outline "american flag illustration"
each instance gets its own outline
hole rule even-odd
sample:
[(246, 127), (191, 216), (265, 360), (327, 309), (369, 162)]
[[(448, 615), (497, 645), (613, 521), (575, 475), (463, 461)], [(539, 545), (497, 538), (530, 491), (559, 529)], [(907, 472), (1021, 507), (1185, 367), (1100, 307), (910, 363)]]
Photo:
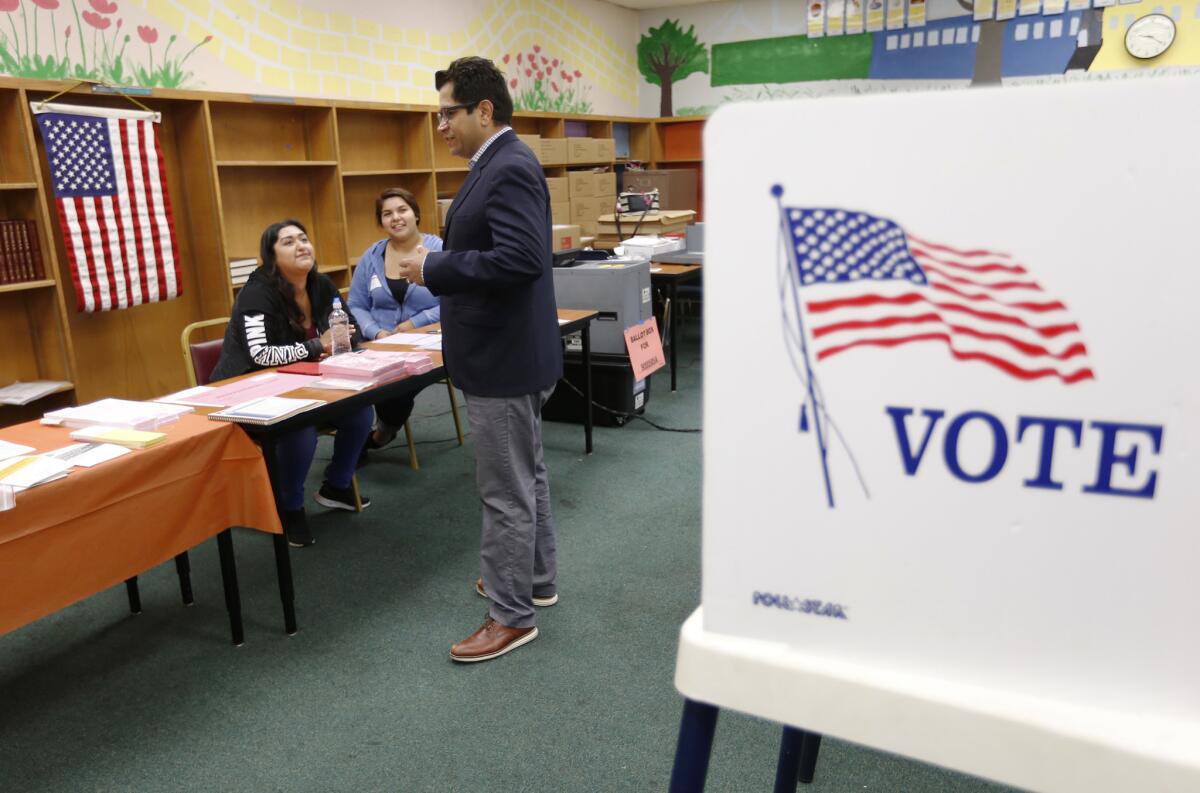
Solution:
[(150, 113), (127, 114), (106, 110), (81, 108), (62, 112), (39, 112), (36, 120), (46, 146), (52, 183), (79, 310), (91, 312), (122, 308), (175, 298), (181, 293), (176, 240), (162, 157)]
[(1023, 265), (1007, 253), (978, 249), (961, 249), (919, 238), (892, 221), (862, 212), (828, 208), (782, 208), (790, 250), (816, 362), (862, 348), (894, 348), (917, 343), (941, 344), (958, 361), (983, 363), (1025, 382), (1053, 377), (1068, 385), (1095, 378), (1081, 331), (1063, 302), (1046, 292)]

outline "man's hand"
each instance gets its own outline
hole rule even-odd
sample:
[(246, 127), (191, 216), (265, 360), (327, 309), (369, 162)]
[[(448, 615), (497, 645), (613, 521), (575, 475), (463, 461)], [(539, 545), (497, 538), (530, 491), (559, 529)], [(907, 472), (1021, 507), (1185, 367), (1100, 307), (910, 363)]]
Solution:
[(415, 327), (411, 320), (406, 320), (398, 325), (394, 331), (398, 333), (403, 332), (409, 332), (414, 331)]
[(374, 340), (378, 340), (389, 336), (392, 332), (385, 329), (380, 329), (377, 333)]
[(425, 285), (421, 274), (422, 266), (429, 251), (423, 246), (418, 246), (414, 254), (401, 258), (398, 263), (399, 267), (399, 275), (414, 284), (419, 285)]

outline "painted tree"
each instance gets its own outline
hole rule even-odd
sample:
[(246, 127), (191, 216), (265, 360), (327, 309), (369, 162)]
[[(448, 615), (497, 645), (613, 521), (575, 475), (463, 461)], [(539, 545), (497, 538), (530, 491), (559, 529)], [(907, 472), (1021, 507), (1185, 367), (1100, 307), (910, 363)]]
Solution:
[[(988, 19), (979, 22), (980, 36), (977, 45), (971, 85), (999, 85), (1001, 81), (1003, 61), (1003, 51), (1006, 29), (1011, 20)], [(1087, 31), (1086, 45), (1079, 46), (1067, 65), (1067, 69), (1087, 69), (1100, 48), (1104, 8), (1085, 10), (1081, 15), (1081, 28)], [(966, 11), (974, 13), (974, 0), (957, 0), (959, 6)]]
[(651, 28), (639, 41), (637, 48), (639, 70), (648, 82), (661, 87), (660, 116), (673, 116), (672, 86), (674, 82), (681, 80), (694, 73), (708, 73), (709, 65), (707, 46), (696, 39), (693, 25), (685, 32), (679, 26), (677, 20), (666, 20), (657, 28)]

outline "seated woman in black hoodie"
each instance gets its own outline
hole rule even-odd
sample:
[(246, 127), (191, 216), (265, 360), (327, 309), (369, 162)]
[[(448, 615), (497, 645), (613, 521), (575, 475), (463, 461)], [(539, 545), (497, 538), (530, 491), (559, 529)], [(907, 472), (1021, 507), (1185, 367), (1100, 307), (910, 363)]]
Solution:
[[(219, 380), (263, 368), (307, 360), (318, 360), (331, 352), (332, 337), (329, 328), (329, 315), (338, 293), (330, 279), (317, 271), (314, 248), (302, 223), (290, 218), (270, 225), (260, 237), (260, 263), (236, 298), (219, 359), (210, 379)], [(313, 426), (280, 437), (276, 446), (281, 482), (285, 530), (290, 544), (299, 548), (314, 543), (304, 512), (304, 483), (315, 452), (318, 434)], [(323, 506), (355, 511), (351, 484), (355, 466), (373, 424), (373, 410), (369, 405), (330, 422), (337, 429), (332, 460), (325, 472), (325, 481), (314, 499)], [(369, 506), (369, 498), (360, 494), (362, 508)]]

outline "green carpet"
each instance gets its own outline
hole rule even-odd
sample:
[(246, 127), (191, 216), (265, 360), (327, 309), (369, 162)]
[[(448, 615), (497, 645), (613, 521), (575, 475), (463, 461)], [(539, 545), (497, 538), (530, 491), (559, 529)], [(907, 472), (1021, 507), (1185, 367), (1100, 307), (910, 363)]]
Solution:
[[(497, 661), (463, 667), (448, 661), (448, 648), (480, 625), (487, 603), (475, 594), (479, 521), (471, 448), (455, 444), (445, 388), (432, 387), (420, 396), (413, 419), (422, 468), (410, 470), (402, 441), (374, 455), (359, 480), (374, 502), (363, 515), (333, 514), (309, 503), (316, 546), (292, 552), (300, 633), (284, 636), (270, 540), (242, 529), (235, 536), (247, 639), (240, 649), (230, 645), (214, 541), (191, 552), (196, 606), (181, 607), (173, 564), (163, 565), (141, 576), (143, 614), (131, 617), (119, 586), (0, 639), (0, 790), (13, 791), (666, 791), (682, 702), (672, 683), (678, 628), (699, 603), (701, 435), (660, 432), (643, 422), (596, 430), (595, 453), (585, 457), (580, 425), (546, 423), (544, 436), (558, 530), (561, 603), (538, 612), (541, 638)], [(883, 791), (997, 791), (998, 786), (826, 738), (812, 793)], [(708, 791), (771, 790), (779, 736), (778, 725), (725, 712), (718, 721)], [(697, 325), (681, 348), (680, 391), (669, 393), (669, 374), (655, 376), (647, 416), (669, 427), (701, 426), (701, 379)], [(314, 490), (330, 446), (323, 440), (309, 485)]]

